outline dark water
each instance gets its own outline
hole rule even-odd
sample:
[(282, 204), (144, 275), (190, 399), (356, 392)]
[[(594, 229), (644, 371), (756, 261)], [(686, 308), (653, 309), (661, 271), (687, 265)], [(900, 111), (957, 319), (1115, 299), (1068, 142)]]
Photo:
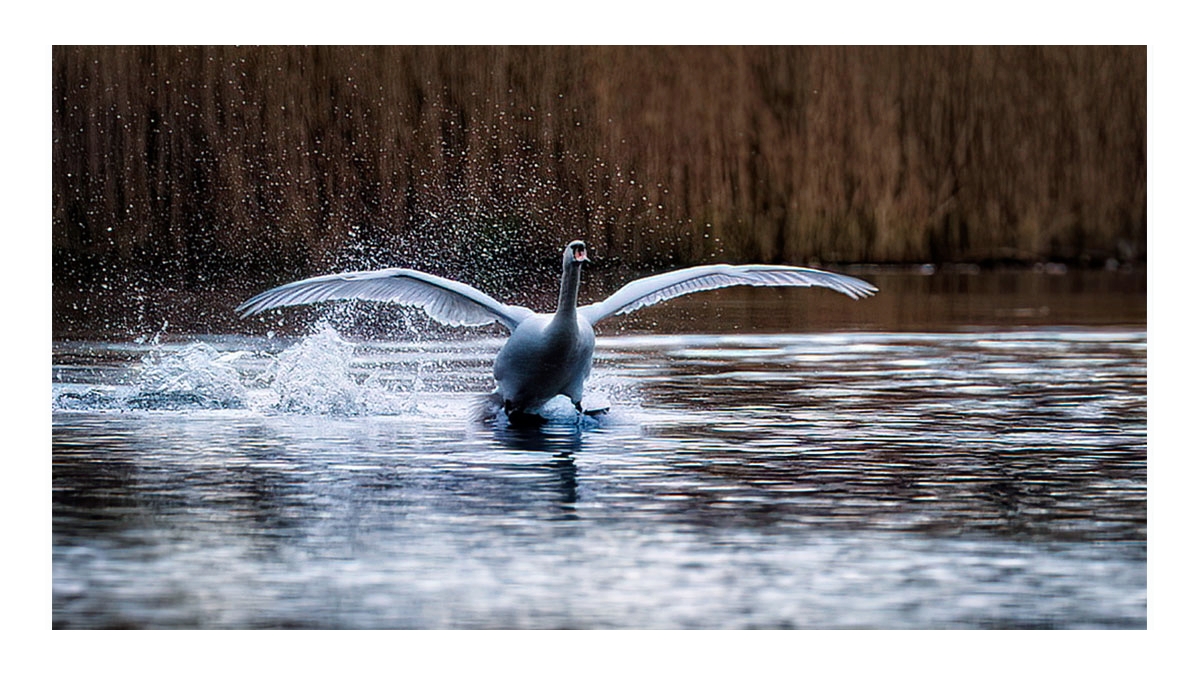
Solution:
[[(611, 414), (578, 420), (556, 401), (541, 431), (470, 421), (475, 393), (487, 390), (496, 337), (435, 341), (345, 341), (326, 326), (304, 339), (209, 336), (160, 343), (57, 342), (54, 347), (53, 482), (53, 619), (55, 627), (624, 628), (1144, 628), (1146, 624), (1146, 333), (1142, 327), (993, 326), (959, 330), (702, 335), (611, 335), (600, 339), (590, 398)], [(745, 313), (749, 300), (740, 301), (713, 314)]]

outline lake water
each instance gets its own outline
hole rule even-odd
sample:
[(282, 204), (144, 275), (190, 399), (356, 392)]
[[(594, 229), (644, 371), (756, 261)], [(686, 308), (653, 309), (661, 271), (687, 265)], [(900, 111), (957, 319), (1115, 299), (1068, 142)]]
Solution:
[[(609, 414), (578, 419), (563, 401), (552, 404), (549, 424), (533, 430), (473, 419), (476, 394), (490, 389), (490, 361), (502, 341), (496, 334), (463, 332), (439, 338), (365, 337), (317, 323), (287, 336), (225, 334), (55, 341), (53, 352), (53, 624), (62, 628), (1145, 628), (1146, 624), (1147, 336), (1136, 305), (1115, 320), (1053, 322), (1083, 297), (1070, 288), (1031, 301), (1020, 292), (971, 302), (980, 317), (899, 326), (861, 316), (871, 302), (897, 313), (884, 279), (880, 298), (857, 302), (832, 295), (717, 295), (602, 332), (586, 404), (611, 407)], [(814, 305), (851, 312), (839, 331), (835, 314), (810, 332), (780, 319), (812, 313)], [(908, 316), (931, 311), (910, 297)]]

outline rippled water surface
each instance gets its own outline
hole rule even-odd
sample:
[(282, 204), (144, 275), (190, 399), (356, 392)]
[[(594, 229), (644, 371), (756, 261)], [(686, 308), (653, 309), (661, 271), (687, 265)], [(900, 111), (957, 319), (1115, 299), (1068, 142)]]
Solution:
[(53, 614), (55, 627), (624, 628), (1140, 628), (1146, 625), (1146, 333), (1139, 329), (1041, 327), (1027, 330), (602, 337), (590, 386), (590, 404), (611, 407), (609, 414), (577, 419), (563, 402), (552, 402), (550, 423), (535, 431), (473, 420), (476, 393), (490, 389), (490, 359), (501, 343), (494, 337), (424, 342), (349, 341), (327, 327), (303, 339), (209, 336), (158, 343), (57, 342), (54, 347), (53, 482)]

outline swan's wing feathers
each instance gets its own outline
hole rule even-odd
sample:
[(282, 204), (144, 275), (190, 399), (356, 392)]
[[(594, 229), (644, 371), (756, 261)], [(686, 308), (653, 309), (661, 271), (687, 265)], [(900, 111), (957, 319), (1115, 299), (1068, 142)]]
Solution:
[(637, 280), (624, 286), (606, 300), (580, 308), (580, 312), (593, 324), (612, 315), (629, 313), (638, 309), (686, 294), (738, 285), (769, 286), (827, 287), (857, 299), (870, 296), (879, 290), (861, 279), (831, 272), (807, 268), (771, 265), (713, 265), (687, 268)]
[(422, 308), (432, 319), (453, 326), (478, 326), (498, 321), (511, 330), (532, 312), (526, 308), (503, 304), (471, 286), (418, 271), (400, 268), (392, 268), (376, 271), (342, 273), (311, 278), (287, 284), (256, 295), (239, 306), (237, 310), (243, 318), (274, 308), (336, 300), (356, 299), (389, 302)]

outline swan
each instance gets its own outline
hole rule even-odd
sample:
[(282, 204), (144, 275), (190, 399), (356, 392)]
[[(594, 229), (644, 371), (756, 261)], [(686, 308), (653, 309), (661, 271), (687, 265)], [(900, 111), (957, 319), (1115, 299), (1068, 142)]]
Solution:
[(595, 341), (594, 326), (602, 320), (690, 293), (738, 285), (767, 286), (827, 287), (856, 299), (873, 295), (879, 289), (861, 279), (818, 269), (778, 265), (708, 265), (685, 268), (632, 281), (601, 302), (579, 307), (577, 301), (583, 264), (589, 261), (584, 241), (571, 241), (563, 250), (561, 282), (556, 312), (549, 314), (502, 303), (466, 284), (410, 269), (394, 268), (319, 276), (279, 286), (248, 299), (235, 310), (244, 318), (275, 308), (335, 300), (358, 299), (389, 302), (422, 308), (432, 319), (453, 326), (480, 326), (499, 321), (511, 334), (494, 361), (493, 375), (498, 386), (492, 395), (510, 417), (524, 415), (537, 417), (537, 411), (554, 396), (566, 395), (581, 413), (583, 384), (590, 373)]

